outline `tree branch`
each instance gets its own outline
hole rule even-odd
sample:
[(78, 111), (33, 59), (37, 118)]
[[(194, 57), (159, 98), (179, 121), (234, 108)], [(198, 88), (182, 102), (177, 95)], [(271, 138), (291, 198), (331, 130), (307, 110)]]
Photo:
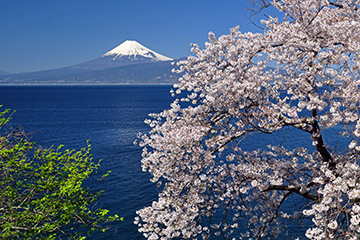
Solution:
[[(316, 148), (322, 157), (324, 162), (328, 162), (329, 163), (329, 167), (330, 169), (334, 169), (336, 165), (331, 155), (325, 146), (321, 133), (320, 128), (317, 121), (315, 120), (313, 121), (312, 125), (313, 129), (312, 130), (312, 136), (314, 140), (316, 143)], [(317, 117), (316, 109), (313, 109), (312, 114), (314, 120)]]
[(267, 226), (263, 226), (259, 231), (257, 239), (260, 240), (262, 236), (265, 231), (270, 225), (274, 220), (277, 215), (280, 208), (283, 203), (286, 199), (292, 192), (290, 190), (289, 192), (285, 194), (276, 208), (274, 213), (271, 218), (266, 225)]
[(338, 7), (339, 8), (343, 8), (343, 4), (342, 6), (341, 4), (329, 1), (328, 1), (331, 6)]
[(307, 192), (302, 192), (300, 191), (300, 187), (298, 187), (291, 185), (270, 185), (264, 190), (263, 190), (264, 192), (269, 191), (279, 190), (282, 191), (288, 191), (299, 194), (300, 195), (306, 198), (314, 201), (318, 201), (319, 199), (319, 197), (311, 194)]

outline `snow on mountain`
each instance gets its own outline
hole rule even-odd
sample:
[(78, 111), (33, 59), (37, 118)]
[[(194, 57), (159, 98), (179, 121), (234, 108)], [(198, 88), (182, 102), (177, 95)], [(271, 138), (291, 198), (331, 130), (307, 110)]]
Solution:
[(105, 53), (103, 57), (111, 56), (114, 61), (118, 58), (131, 56), (135, 59), (139, 58), (149, 58), (153, 60), (154, 61), (169, 61), (174, 60), (170, 58), (155, 52), (147, 48), (136, 41), (131, 40), (127, 40), (121, 44), (113, 49)]
[(0, 72), (0, 84), (60, 84), (105, 84), (109, 83), (144, 84), (167, 84), (175, 82), (173, 80), (171, 70), (173, 68), (172, 61), (177, 61), (148, 49), (136, 41), (128, 40), (101, 56), (86, 62), (67, 67), (34, 72), (14, 74), (8, 74)]
[(99, 70), (116, 67), (131, 65), (136, 64), (162, 62), (172, 61), (173, 59), (167, 57), (145, 47), (139, 43), (131, 40), (127, 40), (118, 46), (99, 57), (89, 61), (72, 66), (70, 68), (75, 71), (83, 71)]

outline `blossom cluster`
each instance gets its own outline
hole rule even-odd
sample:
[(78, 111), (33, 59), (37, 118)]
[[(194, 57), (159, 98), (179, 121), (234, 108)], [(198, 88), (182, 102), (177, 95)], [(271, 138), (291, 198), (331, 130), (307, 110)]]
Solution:
[[(217, 37), (211, 32), (204, 49), (193, 43), (192, 53), (196, 54), (180, 62), (174, 72), (182, 74), (172, 93), (176, 98), (169, 109), (157, 114), (152, 114), (146, 122), (151, 128), (149, 134), (141, 135), (140, 144), (143, 148), (142, 159), (143, 170), (151, 173), (153, 182), (163, 183), (157, 201), (137, 212), (136, 224), (147, 239), (198, 238), (208, 239), (213, 235), (234, 236), (242, 238), (276, 236), (282, 232), (290, 222), (305, 224), (307, 228), (306, 235), (309, 239), (357, 239), (360, 235), (360, 188), (359, 184), (360, 90), (360, 20), (358, 0), (278, 0), (271, 3), (286, 16), (281, 20), (274, 16), (262, 21), (265, 27), (264, 33), (241, 33), (239, 27), (231, 29), (230, 34)], [(269, 145), (257, 150), (244, 149), (244, 143), (253, 133), (273, 134), (285, 128), (292, 128), (308, 137), (314, 147), (298, 146), (291, 148), (281, 145)], [(326, 141), (323, 132), (329, 128), (337, 130), (339, 134), (330, 137), (342, 141), (347, 137), (349, 144), (345, 149), (337, 149)], [(303, 199), (303, 205), (290, 211), (284, 211), (283, 205), (290, 204), (295, 199)], [(302, 222), (305, 217), (312, 220)]]

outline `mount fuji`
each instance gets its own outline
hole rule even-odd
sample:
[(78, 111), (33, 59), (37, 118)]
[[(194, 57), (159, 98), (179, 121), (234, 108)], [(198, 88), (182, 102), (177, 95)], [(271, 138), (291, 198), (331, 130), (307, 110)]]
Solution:
[(97, 58), (90, 61), (73, 66), (72, 68), (85, 69), (99, 70), (113, 67), (117, 67), (142, 63), (148, 63), (161, 62), (172, 61), (173, 59), (160, 54), (142, 45), (136, 41), (132, 40), (126, 40), (121, 44)]
[(174, 59), (172, 59), (163, 55), (157, 53), (147, 48), (135, 41), (129, 40), (127, 40), (121, 44), (120, 45), (104, 54), (103, 57), (109, 57), (113, 59), (114, 60), (124, 57), (128, 59), (136, 60), (141, 59), (146, 59), (152, 61), (170, 61)]
[(178, 61), (158, 53), (148, 48), (133, 40), (126, 40), (121, 44), (99, 57), (89, 61), (68, 67), (61, 68), (42, 71), (5, 75), (0, 77), (0, 84), (165, 84), (170, 84), (175, 81), (171, 76), (172, 62)]

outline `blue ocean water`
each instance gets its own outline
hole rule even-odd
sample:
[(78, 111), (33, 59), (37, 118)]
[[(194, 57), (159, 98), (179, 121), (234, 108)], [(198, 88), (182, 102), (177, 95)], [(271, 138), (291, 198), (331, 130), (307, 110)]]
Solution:
[[(145, 133), (150, 130), (144, 122), (149, 113), (160, 112), (168, 107), (173, 100), (169, 92), (172, 86), (0, 86), (0, 104), (3, 108), (15, 110), (11, 123), (15, 126), (20, 126), (25, 130), (33, 133), (31, 140), (45, 147), (64, 145), (64, 148), (79, 149), (86, 146), (87, 139), (92, 146), (92, 153), (95, 160), (103, 159), (98, 175), (100, 176), (110, 170), (111, 174), (103, 181), (98, 181), (94, 178), (90, 180), (91, 190), (105, 190), (98, 202), (99, 206), (109, 209), (112, 214), (117, 214), (125, 218), (123, 222), (117, 222), (113, 224), (111, 229), (105, 233), (97, 233), (88, 238), (96, 240), (105, 239), (146, 239), (137, 230), (137, 226), (133, 224), (133, 220), (136, 215), (135, 211), (149, 205), (156, 199), (159, 189), (149, 181), (150, 175), (141, 171), (141, 149), (133, 143), (139, 132)], [(269, 144), (282, 144), (290, 148), (302, 146), (313, 148), (309, 136), (285, 128), (273, 135), (254, 135), (248, 138), (244, 147), (249, 149), (262, 148)], [(304, 230), (295, 225), (291, 232), (286, 232), (282, 239), (287, 239), (289, 235), (294, 239), (299, 236), (303, 236)], [(328, 134), (331, 145), (339, 144), (339, 138), (331, 138), (336, 128), (324, 133), (325, 138)], [(340, 141), (340, 146), (345, 144)]]
[(100, 206), (109, 209), (114, 214), (124, 217), (124, 221), (113, 224), (111, 229), (105, 233), (94, 234), (88, 239), (145, 239), (138, 231), (133, 222), (135, 211), (150, 204), (157, 196), (157, 187), (149, 181), (150, 175), (142, 172), (140, 163), (141, 157), (141, 149), (133, 143), (137, 136), (138, 132), (148, 132), (150, 128), (143, 122), (149, 113), (159, 112), (168, 107), (172, 100), (169, 92), (172, 86), (22, 86), (0, 86), (0, 104), (5, 109), (17, 110), (12, 117), (12, 125), (21, 127), (28, 132), (33, 132), (31, 140), (45, 147), (64, 145), (64, 148), (79, 149), (86, 146), (88, 139), (92, 147), (92, 153), (95, 160), (102, 159), (99, 175), (111, 170), (111, 174), (103, 181), (93, 181), (92, 190), (105, 190), (98, 202)]

